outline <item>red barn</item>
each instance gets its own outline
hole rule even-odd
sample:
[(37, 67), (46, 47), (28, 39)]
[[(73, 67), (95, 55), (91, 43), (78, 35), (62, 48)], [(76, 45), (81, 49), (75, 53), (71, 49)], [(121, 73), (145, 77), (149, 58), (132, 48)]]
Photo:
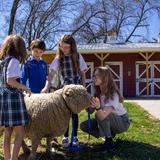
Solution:
[[(124, 97), (160, 97), (160, 43), (113, 43), (111, 44), (97, 44), (79, 45), (78, 50), (83, 56), (88, 65), (89, 69), (87, 72), (87, 79), (88, 87), (92, 90), (90, 83), (94, 67), (101, 66), (108, 66), (112, 73), (114, 78)], [(55, 52), (48, 52), (42, 57), (47, 61), (49, 65), (54, 58)]]

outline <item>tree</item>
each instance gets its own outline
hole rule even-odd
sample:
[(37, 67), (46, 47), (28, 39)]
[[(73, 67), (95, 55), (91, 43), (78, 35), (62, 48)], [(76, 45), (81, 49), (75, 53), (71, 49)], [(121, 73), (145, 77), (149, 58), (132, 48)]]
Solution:
[(35, 0), (28, 0), (19, 8), (19, 12), (21, 9), (21, 16), (17, 17), (15, 23), (16, 24), (15, 31), (20, 33), (26, 40), (27, 43), (29, 47), (29, 45), (33, 39), (37, 39), (37, 38), (45, 40), (49, 49), (50, 49), (54, 48), (57, 42), (56, 36), (58, 36), (58, 39), (61, 33), (68, 32), (67, 30), (71, 30), (69, 28), (69, 24), (65, 22), (68, 20), (69, 22), (69, 15), (67, 18), (67, 14), (68, 12), (71, 17), (72, 13), (71, 15), (72, 12), (70, 8), (75, 5), (78, 1), (72, 0)]
[[(119, 39), (125, 42), (133, 41), (132, 40), (133, 37), (141, 37), (145, 36), (141, 34), (137, 34), (138, 29), (141, 28), (147, 29), (149, 25), (149, 18), (150, 14), (154, 12), (159, 13), (160, 9), (160, 4), (155, 0), (95, 0), (95, 1), (91, 3), (91, 2), (84, 1), (84, 3), (81, 8), (82, 8), (77, 17), (75, 17), (73, 25), (74, 34), (76, 34), (79, 39), (80, 40), (87, 43), (96, 42), (102, 42), (106, 43), (107, 41), (107, 34), (109, 31), (114, 29), (117, 34)], [(99, 14), (94, 14), (94, 13), (98, 13)]]
[(8, 35), (12, 34), (14, 25), (14, 21), (17, 9), (18, 9), (18, 7), (20, 0), (14, 0), (13, 3), (10, 14), (10, 19), (9, 26)]
[[(2, 0), (2, 3), (0, 5), (0, 11), (3, 17), (1, 22), (1, 27), (5, 34), (8, 32), (8, 34), (13, 33), (11, 32), (20, 33), (24, 37), (27, 43), (28, 47), (32, 40), (37, 38), (45, 40), (48, 49), (52, 49), (55, 47), (60, 36), (65, 33), (71, 34), (75, 36), (78, 42), (89, 43), (97, 43), (101, 42), (106, 43), (108, 40), (108, 34), (112, 29), (116, 32), (118, 36), (118, 40), (125, 42), (133, 41), (134, 37), (138, 37), (138, 40), (142, 39), (146, 39), (142, 33), (138, 33), (139, 28), (140, 29), (146, 30), (150, 24), (149, 20), (149, 16), (154, 13), (158, 14), (160, 17), (160, 4), (155, 0), (89, 0), (25, 0), (12, 0), (13, 4), (9, 3), (11, 0)], [(7, 36), (1, 33), (1, 37)], [(6, 27), (2, 27), (3, 24)], [(5, 24), (9, 24), (8, 26)]]

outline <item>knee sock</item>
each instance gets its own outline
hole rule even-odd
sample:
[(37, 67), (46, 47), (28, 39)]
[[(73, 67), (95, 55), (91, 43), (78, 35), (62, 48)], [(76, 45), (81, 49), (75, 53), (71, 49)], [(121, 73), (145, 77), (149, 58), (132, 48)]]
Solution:
[[(78, 125), (78, 114), (72, 114), (72, 126), (73, 124), (72, 128), (72, 132), (74, 133), (72, 133), (74, 137), (76, 136), (77, 138)], [(74, 127), (74, 131), (73, 129)]]

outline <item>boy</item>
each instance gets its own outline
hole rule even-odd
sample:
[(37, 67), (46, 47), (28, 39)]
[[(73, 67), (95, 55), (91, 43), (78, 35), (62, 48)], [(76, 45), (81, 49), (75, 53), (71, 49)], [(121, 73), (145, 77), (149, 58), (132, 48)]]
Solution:
[(46, 47), (44, 41), (37, 39), (32, 41), (30, 47), (32, 55), (28, 58), (25, 64), (22, 68), (22, 75), (21, 80), (22, 84), (26, 85), (27, 84), (33, 93), (42, 93), (47, 80), (48, 74), (48, 68), (46, 63), (43, 59), (42, 61), (42, 56), (44, 53)]

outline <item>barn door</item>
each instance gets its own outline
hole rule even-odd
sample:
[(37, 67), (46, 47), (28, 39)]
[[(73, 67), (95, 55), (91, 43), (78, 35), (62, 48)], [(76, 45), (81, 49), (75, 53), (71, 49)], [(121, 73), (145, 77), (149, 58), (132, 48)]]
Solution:
[(160, 62), (155, 61), (157, 62), (152, 62), (152, 67), (151, 67), (153, 71), (152, 72), (152, 90), (153, 96), (160, 96)]
[(147, 87), (146, 68), (146, 62), (144, 61), (139, 61), (137, 62), (136, 63), (136, 95), (139, 96), (149, 96), (150, 97), (160, 96), (160, 62), (154, 61), (149, 61), (148, 64), (148, 91), (149, 89), (148, 95), (147, 94)]

